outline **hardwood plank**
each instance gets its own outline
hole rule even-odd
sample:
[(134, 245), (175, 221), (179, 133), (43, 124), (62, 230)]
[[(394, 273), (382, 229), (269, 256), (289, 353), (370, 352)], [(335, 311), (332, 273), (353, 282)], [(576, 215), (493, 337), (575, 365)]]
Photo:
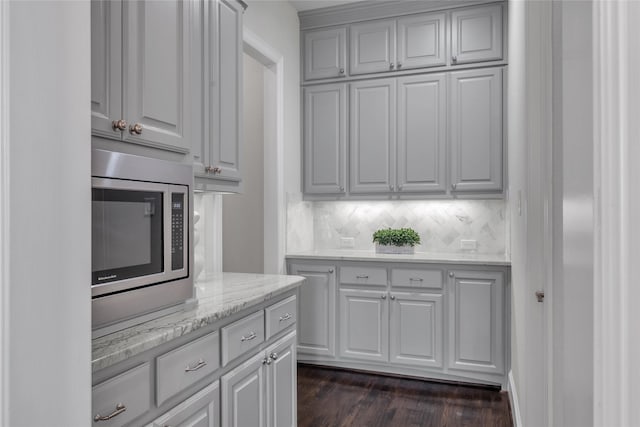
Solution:
[(475, 427), (486, 426), (497, 427), (509, 427), (513, 425), (507, 393), (497, 389), (459, 384), (452, 384), (394, 377), (298, 364), (298, 427), (323, 427), (335, 426), (390, 427), (394, 426)]

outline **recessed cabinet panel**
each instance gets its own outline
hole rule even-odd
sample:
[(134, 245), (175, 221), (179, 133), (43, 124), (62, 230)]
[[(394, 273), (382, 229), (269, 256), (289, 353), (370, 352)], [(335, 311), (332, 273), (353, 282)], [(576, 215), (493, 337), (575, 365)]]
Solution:
[(395, 66), (396, 26), (395, 20), (384, 20), (351, 25), (350, 30), (350, 75), (382, 72), (394, 70)]
[(266, 426), (265, 417), (265, 372), (263, 368), (264, 356), (262, 352), (221, 377), (222, 411), (222, 420), (221, 425), (227, 427), (262, 427)]
[(396, 85), (393, 79), (358, 82), (350, 84), (350, 126), (351, 130), (350, 147), (350, 192), (355, 193), (369, 193), (393, 191), (392, 177), (395, 171), (395, 121)]
[(502, 68), (484, 69), (451, 73), (451, 176), (452, 190), (460, 192), (469, 191), (493, 191), (502, 190), (502, 148), (503, 144), (502, 127)]
[(303, 276), (307, 280), (299, 287), (299, 302), (297, 330), (298, 334), (298, 355), (308, 354), (312, 355), (335, 356), (335, 333), (336, 303), (335, 299), (336, 285), (335, 267), (323, 265), (305, 265), (295, 264), (290, 266), (290, 274)]
[(464, 9), (454, 10), (451, 15), (452, 33), (452, 56), (451, 61), (453, 65), (465, 63), (498, 60), (502, 59), (503, 54), (502, 39), (502, 4), (497, 4)]
[(334, 84), (304, 88), (304, 186), (305, 192), (310, 194), (345, 193), (346, 169), (346, 136), (347, 122), (346, 104), (347, 88), (346, 84)]
[(392, 292), (391, 311), (390, 316), (391, 362), (410, 365), (440, 367), (442, 366), (443, 331), (442, 314), (442, 295), (415, 294)]
[[(123, 2), (123, 15), (125, 19), (125, 36), (124, 90), (125, 101), (122, 115), (128, 119), (130, 128), (124, 133), (124, 140), (141, 144), (182, 152), (188, 152), (190, 143), (186, 122), (190, 116), (189, 82), (190, 68), (190, 27), (189, 22), (190, 16), (189, 3), (178, 1), (144, 2)], [(139, 131), (134, 131), (131, 126), (139, 125)]]
[(346, 36), (347, 32), (346, 28), (334, 28), (332, 29), (311, 31), (304, 33), (304, 46), (305, 50), (304, 57), (304, 76), (305, 80), (341, 77), (346, 75)]
[(503, 307), (504, 293), (503, 274), (496, 272), (484, 272), (454, 271), (449, 285), (449, 368), (489, 373), (504, 373), (504, 356), (503, 337), (504, 311)]
[(388, 341), (389, 325), (387, 291), (340, 290), (340, 356), (348, 358), (354, 358), (362, 360), (388, 361)]
[(404, 192), (444, 192), (446, 188), (446, 90), (444, 73), (423, 76), (398, 78), (398, 145), (397, 178), (398, 190)]
[(216, 381), (194, 395), (151, 423), (146, 427), (218, 427), (220, 414), (219, 393), (219, 382)]
[(398, 31), (398, 50), (396, 67), (398, 70), (446, 65), (445, 46), (445, 13), (435, 13), (433, 14), (425, 14), (398, 19), (397, 23)]
[(267, 366), (268, 378), (267, 383), (268, 387), (267, 394), (268, 398), (267, 413), (268, 425), (276, 427), (297, 427), (297, 368), (296, 345), (296, 334), (294, 332), (289, 334), (272, 346), (266, 350), (266, 357), (272, 361)]

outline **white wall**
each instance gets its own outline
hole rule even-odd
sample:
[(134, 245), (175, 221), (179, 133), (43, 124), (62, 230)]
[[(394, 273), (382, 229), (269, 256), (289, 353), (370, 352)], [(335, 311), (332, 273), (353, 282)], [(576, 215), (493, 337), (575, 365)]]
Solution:
[(244, 164), (242, 173), (244, 190), (242, 194), (223, 195), (222, 223), (223, 227), (223, 272), (264, 273), (264, 116), (264, 77), (265, 67), (245, 53), (243, 68), (243, 112), (244, 140), (242, 145)]
[(9, 3), (9, 133), (9, 196), (2, 202), (8, 204), (9, 245), (8, 262), (8, 317), (8, 352), (7, 377), (1, 378), (7, 387), (6, 426), (86, 426), (90, 417), (91, 398), (90, 247), (90, 7), (89, 1), (61, 1), (21, 2), (15, 1)]

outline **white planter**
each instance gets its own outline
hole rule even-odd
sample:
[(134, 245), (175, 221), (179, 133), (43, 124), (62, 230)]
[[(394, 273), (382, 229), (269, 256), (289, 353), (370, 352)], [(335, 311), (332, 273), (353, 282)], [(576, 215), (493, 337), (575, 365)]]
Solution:
[(405, 246), (385, 245), (381, 245), (375, 242), (375, 253), (392, 254), (415, 254), (415, 246), (411, 246), (407, 245)]

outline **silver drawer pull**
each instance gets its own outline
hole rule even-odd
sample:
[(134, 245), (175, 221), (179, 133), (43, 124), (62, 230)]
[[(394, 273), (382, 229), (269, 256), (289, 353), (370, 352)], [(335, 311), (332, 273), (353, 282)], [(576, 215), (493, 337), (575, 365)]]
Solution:
[(357, 275), (356, 278), (361, 279), (367, 279), (370, 277), (367, 275)]
[(186, 366), (185, 371), (186, 372), (191, 372), (196, 371), (207, 365), (207, 363), (201, 359), (199, 359), (196, 365), (192, 367), (188, 365)]
[(411, 278), (409, 279), (412, 283), (414, 281), (423, 282), (423, 278)]
[(242, 336), (241, 339), (242, 342), (252, 340), (256, 338), (257, 337), (256, 333), (252, 331), (248, 336)]
[(279, 321), (284, 321), (288, 320), (292, 318), (292, 315), (290, 313), (286, 313), (282, 316), (280, 316)]
[(109, 420), (117, 416), (126, 411), (126, 407), (123, 403), (118, 403), (114, 412), (107, 416), (102, 416), (98, 414), (94, 416), (94, 422), (105, 421)]

